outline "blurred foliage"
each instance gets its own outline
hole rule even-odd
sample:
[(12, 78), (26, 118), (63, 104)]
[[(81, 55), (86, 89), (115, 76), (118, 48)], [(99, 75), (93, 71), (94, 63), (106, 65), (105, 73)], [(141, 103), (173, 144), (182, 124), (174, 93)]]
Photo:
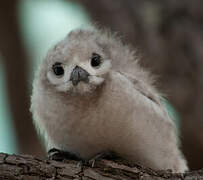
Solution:
[(4, 77), (4, 72), (3, 63), (2, 65), (0, 60), (0, 152), (15, 153), (17, 153), (17, 147), (15, 135), (15, 130), (12, 123), (12, 117), (8, 104), (8, 97), (5, 84), (6, 84)]

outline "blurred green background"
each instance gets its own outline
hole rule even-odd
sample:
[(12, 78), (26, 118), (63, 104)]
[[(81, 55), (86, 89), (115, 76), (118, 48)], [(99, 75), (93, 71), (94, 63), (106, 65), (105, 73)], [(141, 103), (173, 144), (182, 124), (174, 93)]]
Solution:
[(4, 69), (2, 64), (0, 64), (0, 104), (0, 144), (0, 152), (4, 152), (11, 153), (17, 152), (17, 146), (16, 141), (15, 130), (12, 123), (12, 117), (10, 109), (8, 105), (8, 99), (7, 97), (8, 95), (6, 91), (5, 84), (6, 84), (5, 80), (5, 76)]

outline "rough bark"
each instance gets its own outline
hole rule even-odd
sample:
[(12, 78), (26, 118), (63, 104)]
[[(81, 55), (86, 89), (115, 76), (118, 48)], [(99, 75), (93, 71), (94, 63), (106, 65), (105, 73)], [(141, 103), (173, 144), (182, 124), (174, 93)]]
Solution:
[(138, 179), (147, 180), (162, 180), (166, 179), (177, 180), (184, 180), (182, 179), (190, 180), (194, 179), (199, 180), (203, 180), (203, 170), (187, 172), (183, 174), (177, 173), (173, 173), (170, 171), (156, 171), (142, 166), (137, 164), (131, 164), (127, 162), (118, 160), (112, 161), (103, 159), (95, 162), (94, 167), (86, 166), (79, 166), (77, 161), (67, 160), (64, 162), (59, 162), (51, 160), (45, 159), (40, 159), (33, 156), (23, 155), (11, 155), (0, 153), (0, 179), (19, 180), (39, 180), (48, 179), (52, 180), (57, 179), (62, 180), (69, 179), (98, 180), (111, 180), (115, 179), (120, 180), (130, 180), (130, 179), (134, 180)]
[(111, 1), (107, 0), (99, 0), (95, 1), (89, 0), (77, 0), (84, 5), (94, 21), (103, 26), (110, 28), (123, 36), (124, 41), (138, 47), (144, 56), (141, 63), (151, 69), (159, 76), (160, 87), (161, 91), (167, 94), (170, 101), (181, 115), (181, 125), (183, 148), (185, 154), (191, 168), (195, 169), (203, 167), (203, 145), (202, 141), (203, 137), (203, 113), (202, 109), (203, 105), (203, 82), (202, 78), (203, 70), (203, 28), (202, 24), (203, 16), (203, 7), (202, 0), (184, 0), (180, 1), (174, 0), (118, 0)]

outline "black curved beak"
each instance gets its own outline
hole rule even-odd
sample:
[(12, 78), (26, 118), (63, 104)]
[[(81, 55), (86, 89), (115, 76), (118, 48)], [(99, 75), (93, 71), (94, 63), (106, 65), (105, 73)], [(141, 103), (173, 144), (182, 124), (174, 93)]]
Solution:
[(86, 82), (84, 83), (88, 83), (89, 82), (88, 75), (89, 77), (89, 73), (82, 68), (78, 66), (76, 66), (73, 70), (71, 74), (70, 81), (72, 81), (72, 83), (75, 87), (80, 81)]

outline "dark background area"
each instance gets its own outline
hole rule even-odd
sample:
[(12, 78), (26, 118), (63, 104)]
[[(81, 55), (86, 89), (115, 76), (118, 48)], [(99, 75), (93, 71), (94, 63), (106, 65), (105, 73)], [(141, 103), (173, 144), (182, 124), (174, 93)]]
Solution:
[[(122, 35), (124, 41), (131, 44), (137, 48), (142, 56), (142, 65), (149, 69), (159, 76), (159, 82), (158, 86), (161, 91), (168, 95), (168, 99), (180, 115), (181, 119), (181, 132), (182, 148), (191, 169), (198, 169), (203, 167), (203, 109), (203, 32), (203, 4), (202, 0), (196, 0), (192, 1), (186, 0), (179, 1), (175, 0), (111, 0), (99, 0), (95, 1), (89, 0), (78, 0), (86, 9), (92, 20), (102, 26), (107, 27), (117, 32)], [(13, 119), (20, 153), (32, 154), (42, 156), (44, 153), (38, 139), (32, 124), (31, 114), (29, 113), (30, 96), (28, 80), (28, 53), (22, 42), (17, 15), (17, 5), (19, 1), (8, 0), (0, 2), (0, 53), (3, 58), (3, 62), (5, 69), (9, 104), (14, 118)]]

